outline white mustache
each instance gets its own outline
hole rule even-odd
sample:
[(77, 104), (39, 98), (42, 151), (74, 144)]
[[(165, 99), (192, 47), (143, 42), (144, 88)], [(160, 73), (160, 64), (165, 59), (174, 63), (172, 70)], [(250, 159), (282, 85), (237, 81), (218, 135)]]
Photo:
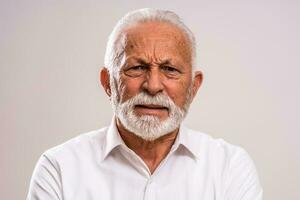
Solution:
[(137, 105), (153, 105), (157, 106), (166, 107), (169, 109), (176, 105), (174, 103), (170, 98), (170, 97), (166, 95), (161, 93), (154, 96), (151, 96), (144, 92), (142, 92), (127, 101), (127, 103), (134, 106)]

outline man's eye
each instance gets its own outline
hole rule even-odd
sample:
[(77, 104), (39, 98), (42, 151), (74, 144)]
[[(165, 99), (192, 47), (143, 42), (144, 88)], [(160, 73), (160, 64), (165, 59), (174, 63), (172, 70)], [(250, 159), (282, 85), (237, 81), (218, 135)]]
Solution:
[(165, 72), (172, 73), (179, 73), (179, 69), (178, 71), (176, 68), (169, 66), (163, 66), (162, 68)]
[(136, 65), (138, 66), (129, 67), (129, 68), (125, 70), (125, 74), (132, 77), (138, 77), (142, 75), (143, 75), (147, 68), (146, 66), (140, 65)]
[(139, 65), (138, 66), (134, 66), (129, 68), (128, 70), (144, 70), (147, 68), (145, 66)]

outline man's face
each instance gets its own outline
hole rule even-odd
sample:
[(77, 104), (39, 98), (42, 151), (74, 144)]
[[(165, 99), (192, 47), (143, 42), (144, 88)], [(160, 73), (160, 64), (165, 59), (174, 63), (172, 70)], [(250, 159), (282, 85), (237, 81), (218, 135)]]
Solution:
[[(178, 128), (187, 110), (193, 95), (192, 86), (191, 48), (185, 36), (180, 29), (170, 24), (158, 22), (149, 22), (136, 25), (126, 29), (121, 37), (121, 42), (123, 42), (124, 53), (122, 57), (116, 77), (113, 77), (111, 83), (116, 87), (112, 89), (114, 105), (118, 108), (115, 108), (117, 117), (122, 118), (121, 121), (123, 125), (133, 120), (133, 116), (139, 121), (144, 121), (151, 120), (158, 126), (166, 121), (173, 126), (165, 130), (170, 132)], [(143, 95), (144, 99), (150, 98), (148, 100), (139, 100), (139, 95)], [(125, 116), (119, 116), (121, 111)], [(146, 128), (145, 123), (140, 126)], [(160, 103), (160, 101), (165, 101), (165, 103)], [(131, 115), (127, 115), (130, 110)], [(153, 130), (156, 132), (161, 129)], [(173, 121), (169, 119), (174, 117)]]

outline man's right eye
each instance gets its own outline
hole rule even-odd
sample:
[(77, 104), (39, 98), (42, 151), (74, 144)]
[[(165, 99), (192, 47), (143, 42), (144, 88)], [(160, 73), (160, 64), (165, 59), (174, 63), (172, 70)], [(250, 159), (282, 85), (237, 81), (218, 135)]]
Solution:
[(136, 65), (138, 66), (133, 66), (128, 68), (125, 70), (125, 74), (129, 76), (136, 77), (143, 75), (147, 68), (146, 66), (140, 65)]
[(139, 65), (138, 66), (134, 66), (129, 68), (128, 70), (144, 70), (147, 68), (145, 66)]

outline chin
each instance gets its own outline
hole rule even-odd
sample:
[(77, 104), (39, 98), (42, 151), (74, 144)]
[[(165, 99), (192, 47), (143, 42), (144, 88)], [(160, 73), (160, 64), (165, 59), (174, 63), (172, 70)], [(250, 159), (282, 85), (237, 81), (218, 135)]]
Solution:
[(121, 116), (119, 116), (119, 118), (123, 126), (129, 131), (133, 133), (137, 136), (147, 141), (153, 141), (159, 138), (172, 132), (178, 128), (180, 126), (181, 120), (177, 120), (174, 118), (169, 117), (163, 120), (156, 116), (152, 115), (148, 115), (138, 116), (133, 113), (134, 112), (129, 112), (125, 115)]
[[(175, 105), (175, 103), (166, 95), (161, 94), (154, 97), (149, 96), (145, 93), (140, 93), (134, 97), (122, 103), (118, 102), (117, 99), (113, 98), (113, 105), (116, 117), (118, 118), (125, 129), (143, 139), (148, 141), (152, 141), (157, 139), (172, 132), (178, 128), (186, 115), (186, 111)], [(114, 94), (113, 97), (117, 97)]]

